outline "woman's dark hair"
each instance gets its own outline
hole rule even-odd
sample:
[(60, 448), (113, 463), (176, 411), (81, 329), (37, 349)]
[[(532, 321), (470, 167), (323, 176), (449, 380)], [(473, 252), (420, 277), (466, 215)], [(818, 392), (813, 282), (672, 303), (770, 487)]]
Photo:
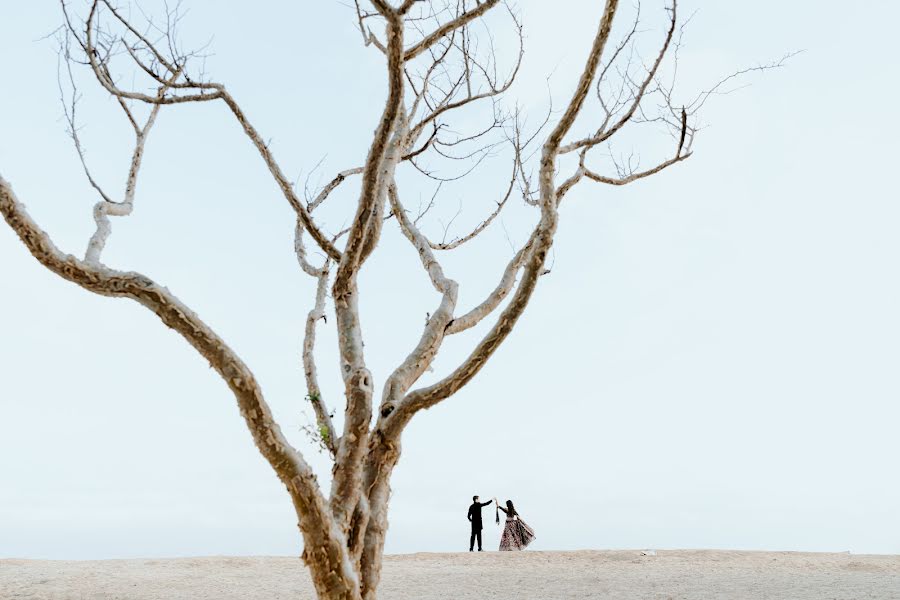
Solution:
[[(510, 518), (518, 514), (514, 507), (512, 500), (507, 500), (506, 503), (507, 508), (506, 511), (507, 518)], [(499, 500), (496, 504), (496, 522), (499, 526), (500, 520), (500, 516), (499, 516), (501, 508), (500, 509)]]

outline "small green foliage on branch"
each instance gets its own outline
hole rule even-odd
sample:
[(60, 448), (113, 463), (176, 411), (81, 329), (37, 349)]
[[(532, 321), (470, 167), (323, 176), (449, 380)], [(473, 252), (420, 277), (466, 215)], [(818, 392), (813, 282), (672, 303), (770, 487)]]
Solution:
[[(300, 427), (301, 429), (317, 447), (320, 452), (329, 452), (330, 435), (328, 426), (324, 422), (309, 423)], [(321, 398), (320, 393), (317, 391), (309, 393), (305, 396), (305, 400), (311, 404), (319, 402)], [(329, 416), (333, 416), (333, 411), (331, 411)]]

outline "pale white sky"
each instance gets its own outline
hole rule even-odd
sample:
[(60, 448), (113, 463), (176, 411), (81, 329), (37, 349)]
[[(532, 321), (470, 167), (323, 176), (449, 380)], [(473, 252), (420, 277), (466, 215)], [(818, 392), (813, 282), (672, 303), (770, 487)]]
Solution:
[[(896, 476), (900, 343), (896, 171), (894, 31), (900, 9), (894, 2), (868, 0), (849, 10), (836, 1), (693, 2), (684, 1), (683, 15), (698, 11), (687, 33), (681, 68), (686, 93), (736, 69), (804, 49), (786, 68), (744, 81), (753, 85), (709, 104), (693, 158), (653, 179), (620, 190), (583, 184), (564, 204), (552, 265), (514, 334), (473, 382), (454, 398), (418, 417), (404, 435), (404, 455), (394, 477), (388, 552), (464, 550), (468, 537), (465, 511), (472, 495), (511, 497), (538, 534), (535, 549), (620, 548), (743, 548), (900, 553), (900, 484)], [(227, 388), (186, 343), (133, 301), (96, 297), (42, 269), (4, 224), (0, 229), (0, 366), (0, 557), (77, 558), (235, 554), (298, 554), (299, 539), (289, 498), (254, 447)], [(326, 478), (328, 463), (305, 442), (299, 343), (314, 283), (298, 270), (292, 251), (293, 218), (256, 153), (221, 105), (165, 109), (149, 143), (134, 216), (116, 220), (105, 258), (113, 266), (144, 271), (170, 288), (221, 333), (255, 371), (284, 429)], [(189, 0), (183, 39), (202, 43), (214, 34), (209, 71), (232, 90), (289, 173), (306, 172), (324, 156), (323, 176), (361, 163), (382, 102), (382, 59), (361, 45), (350, 11), (339, 2), (303, 3), (268, 0), (254, 3)], [(81, 255), (92, 230), (92, 195), (65, 134), (56, 85), (56, 55), (44, 36), (61, 21), (56, 1), (5, 5), (0, 22), (0, 171), (61, 248)], [(378, 381), (407, 353), (436, 298), (410, 247), (391, 225), (361, 281), (367, 359)], [(528, 36), (523, 78), (509, 99), (539, 116), (547, 101), (547, 75), (557, 104), (569, 94), (597, 21), (601, 2), (519, 0)], [(99, 177), (115, 188), (124, 178), (129, 130), (110, 99), (85, 83), (84, 142)], [(445, 265), (461, 284), (461, 305), (469, 306), (493, 284), (511, 252), (501, 227)], [(471, 187), (449, 190), (447, 211), (475, 223), (506, 184), (507, 166), (482, 170)], [(337, 405), (340, 390), (333, 330), (321, 332), (320, 370), (328, 403)], [(434, 378), (452, 368), (476, 338), (458, 336), (435, 366)], [(502, 222), (512, 241), (521, 241), (534, 214), (517, 206)], [(644, 2), (648, 44), (656, 40), (661, 2)], [(640, 136), (647, 160), (664, 146)], [(485, 545), (495, 548), (500, 529), (489, 522)]]

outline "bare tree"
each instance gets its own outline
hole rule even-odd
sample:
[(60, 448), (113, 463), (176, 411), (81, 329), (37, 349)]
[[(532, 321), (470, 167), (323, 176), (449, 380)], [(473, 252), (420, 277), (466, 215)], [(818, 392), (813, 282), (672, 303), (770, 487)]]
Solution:
[[(400, 458), (402, 431), (417, 413), (450, 397), (474, 377), (507, 338), (526, 307), (546, 267), (563, 197), (580, 181), (624, 185), (655, 174), (690, 157), (698, 128), (697, 112), (711, 95), (722, 92), (730, 77), (681, 105), (674, 100), (674, 74), (681, 34), (675, 0), (666, 8), (667, 22), (651, 60), (645, 62), (635, 50), (639, 16), (630, 24), (618, 45), (609, 43), (620, 2), (607, 0), (582, 71), (560, 113), (549, 112), (541, 124), (529, 132), (518, 110), (506, 110), (500, 100), (516, 79), (522, 59), (522, 27), (517, 13), (501, 0), (356, 0), (352, 9), (365, 46), (384, 56), (388, 93), (363, 165), (337, 173), (323, 188), (299, 193), (228, 87), (204, 77), (202, 51), (184, 52), (176, 33), (181, 14), (177, 5), (158, 20), (106, 0), (87, 0), (80, 12), (61, 0), (65, 23), (59, 34), (63, 68), (62, 88), (70, 134), (89, 180), (100, 197), (94, 208), (96, 227), (82, 259), (63, 252), (31, 218), (6, 181), (0, 178), (0, 212), (36, 259), (48, 269), (96, 294), (135, 299), (185, 338), (212, 365), (232, 391), (257, 447), (286, 487), (295, 508), (304, 544), (303, 556), (320, 599), (375, 599), (381, 573), (392, 472)], [(218, 334), (168, 289), (141, 273), (112, 269), (101, 258), (112, 229), (111, 217), (128, 216), (132, 210), (145, 142), (161, 109), (184, 103), (224, 103), (243, 130), (296, 215), (295, 250), (302, 271), (316, 280), (314, 303), (307, 317), (302, 352), (307, 394), (317, 422), (309, 431), (333, 460), (331, 490), (323, 490), (306, 460), (288, 441), (275, 421), (252, 371)], [(367, 369), (360, 325), (358, 275), (377, 247), (386, 221), (394, 222), (416, 251), (438, 298), (408, 356), (386, 377), (376, 405), (376, 377)], [(458, 306), (458, 282), (445, 273), (438, 255), (459, 248), (488, 229), (515, 195), (538, 211), (536, 224), (506, 266), (493, 290), (467, 311)], [(83, 67), (115, 100), (136, 137), (122, 198), (108, 194), (91, 173), (80, 144), (75, 113), (79, 96), (72, 71)], [(440, 241), (429, 238), (419, 224), (439, 199), (443, 183), (464, 177), (488, 157), (496, 159), (503, 149), (508, 155), (508, 169), (491, 210), (472, 229), (452, 235), (449, 222)], [(609, 151), (614, 172), (604, 173), (590, 164), (593, 150), (604, 149), (629, 126), (648, 124), (672, 136), (671, 154), (646, 169)], [(321, 393), (315, 359), (316, 330), (324, 316), (331, 289), (344, 389), (344, 409), (340, 431)], [(462, 363), (434, 383), (415, 388), (448, 337), (470, 329), (488, 319), (490, 326)], [(329, 232), (316, 221), (317, 211), (346, 179), (359, 177), (359, 199), (345, 229)], [(434, 183), (436, 195), (413, 217), (397, 182), (400, 168)], [(519, 44), (507, 68), (500, 68), (491, 30), (477, 26), (494, 12), (503, 17)], [(469, 106), (490, 117), (482, 127), (462, 132), (451, 120)], [(124, 87), (119, 63), (146, 79), (149, 85)], [(582, 113), (592, 122), (581, 136), (572, 134)], [(443, 161), (462, 167), (450, 177), (434, 166)]]

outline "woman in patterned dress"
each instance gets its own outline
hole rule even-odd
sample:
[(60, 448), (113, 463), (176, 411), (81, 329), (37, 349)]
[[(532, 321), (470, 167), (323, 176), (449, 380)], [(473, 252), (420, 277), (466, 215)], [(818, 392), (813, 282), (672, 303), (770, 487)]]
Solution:
[(506, 500), (506, 508), (501, 507), (496, 498), (494, 498), (497, 508), (497, 522), (499, 525), (499, 511), (503, 511), (506, 515), (506, 520), (504, 529), (501, 537), (499, 551), (517, 551), (522, 550), (530, 544), (535, 538), (535, 533), (521, 518), (515, 508), (511, 500)]

